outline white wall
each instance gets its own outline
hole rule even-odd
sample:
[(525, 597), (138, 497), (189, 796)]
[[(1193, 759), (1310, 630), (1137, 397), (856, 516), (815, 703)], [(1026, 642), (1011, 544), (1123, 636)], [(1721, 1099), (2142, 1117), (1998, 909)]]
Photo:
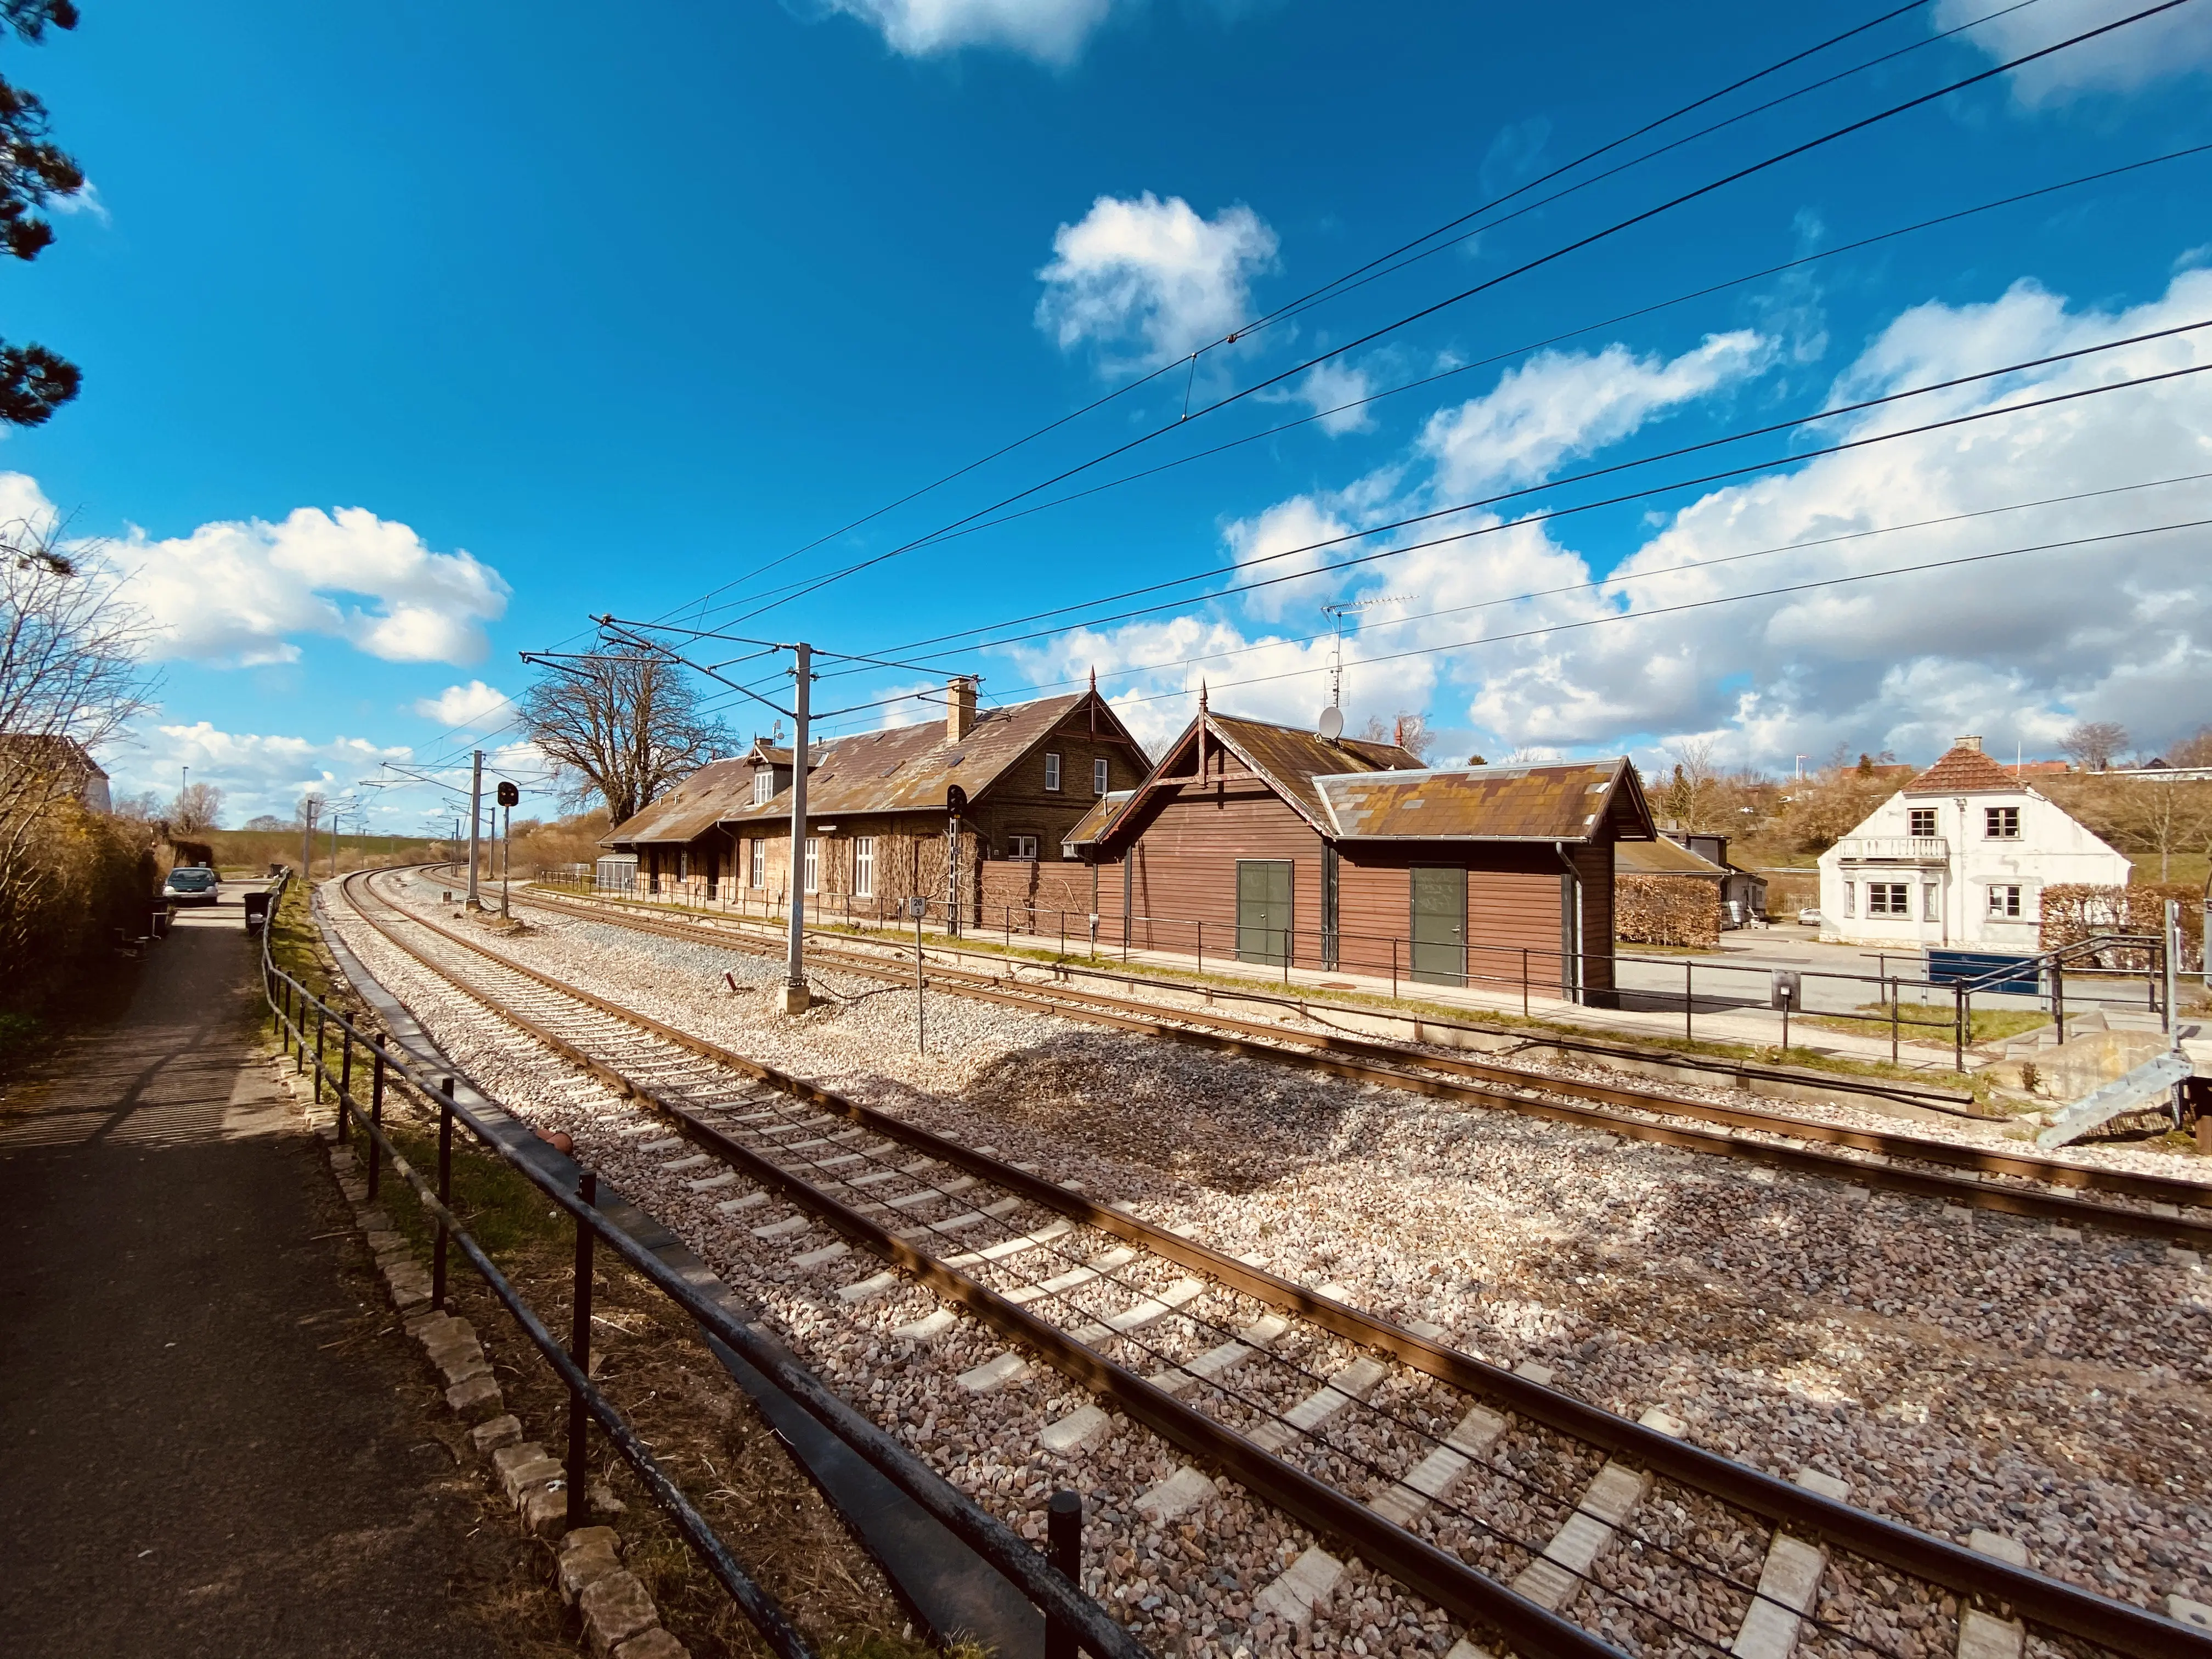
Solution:
[[(1916, 948), (1935, 945), (2031, 954), (2038, 948), (2041, 891), (2062, 884), (2126, 884), (2131, 873), (2130, 862), (2050, 800), (2028, 788), (1954, 794), (1897, 793), (1883, 803), (1845, 838), (1820, 859), (1822, 938), (1840, 942)], [(1913, 809), (1933, 809), (1936, 835), (1945, 842), (1941, 861), (1917, 860), (1905, 856), (1854, 857), (1856, 854), (1890, 852), (1854, 846), (1869, 840), (1902, 842), (1909, 837)], [(1889, 889), (1904, 883), (1908, 903), (1905, 915), (1874, 913), (1869, 887), (1877, 883)], [(2020, 814), (2017, 840), (1990, 838), (1984, 814), (1989, 808), (2014, 808)], [(2018, 916), (1993, 913), (1991, 889), (2019, 888)]]

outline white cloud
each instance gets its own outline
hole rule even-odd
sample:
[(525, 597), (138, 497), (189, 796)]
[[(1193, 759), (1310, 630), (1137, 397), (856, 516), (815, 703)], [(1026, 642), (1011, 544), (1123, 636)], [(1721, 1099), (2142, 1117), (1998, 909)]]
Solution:
[(1638, 358), (1618, 343), (1596, 354), (1544, 351), (1505, 374), (1489, 393), (1431, 417), (1420, 447), (1435, 461), (1437, 489), (1449, 497), (1538, 482), (1565, 459), (1586, 454), (1628, 435), (1653, 416), (1673, 405), (1703, 396), (1755, 373), (1770, 356), (1771, 343), (1753, 331), (1708, 336), (1700, 346), (1667, 362), (1655, 355)]
[(46, 204), (54, 211), (65, 215), (84, 215), (93, 218), (104, 228), (112, 227), (112, 216), (95, 184), (88, 179), (79, 191), (68, 195), (54, 196)]
[[(1346, 640), (1346, 704), (1354, 720), (1416, 707), (1494, 757), (1518, 747), (1612, 751), (1687, 733), (1720, 733), (1721, 758), (1787, 771), (1796, 753), (1824, 757), (1836, 745), (1928, 758), (1960, 732), (1981, 732), (1993, 750), (2045, 752), (2075, 718), (2115, 719), (2154, 750), (2212, 719), (2212, 532), (2196, 528), (1892, 576), (1875, 572), (2212, 517), (2212, 479), (1961, 519), (1960, 514), (2212, 471), (2212, 373), (1881, 443), (1712, 492), (1667, 520), (1596, 586), (1518, 601), (1513, 596), (1589, 582), (1592, 566), (1566, 524), (1498, 526), (1475, 539), (1408, 552), (1373, 569), (1358, 592), (1417, 593), (1407, 612), (1457, 611), (1390, 626), (1391, 610)], [(1215, 708), (1303, 723), (1326, 701), (1328, 642), (1288, 643), (1266, 630), (1290, 604), (1276, 596), (1248, 623), (1211, 613), (1071, 638), (1024, 664), (1041, 679), (1136, 669), (1108, 689), (1149, 737), (1179, 727), (1201, 672), (1212, 679)], [(1882, 393), (2212, 317), (2212, 270), (2184, 270), (2157, 300), (2119, 312), (2081, 308), (2027, 283), (1983, 305), (1918, 307), (1895, 318), (1831, 389), (1835, 400)], [(1825, 441), (1855, 438), (2212, 361), (2212, 328), (1868, 411), (1824, 429)], [(1337, 497), (1305, 496), (1237, 527), (1232, 547), (1297, 546), (1362, 514)], [(1664, 614), (1672, 607), (1856, 574), (1875, 579)], [(1711, 562), (1784, 546), (1787, 550), (1716, 568)], [(1953, 519), (1847, 542), (1834, 537)], [(1319, 580), (1291, 589), (1318, 605)]]
[[(1273, 578), (1304, 569), (1313, 569), (1336, 555), (1335, 550), (1316, 549), (1316, 544), (1351, 535), (1355, 526), (1312, 497), (1302, 495), (1271, 507), (1253, 519), (1231, 521), (1224, 530), (1224, 539), (1240, 566), (1266, 562), (1257, 574)], [(1291, 607), (1308, 611), (1328, 596), (1316, 583), (1287, 583), (1260, 589), (1246, 598), (1245, 609), (1252, 615), (1271, 621), (1281, 618)]]
[[(1370, 408), (1362, 403), (1373, 392), (1370, 377), (1364, 370), (1333, 359), (1316, 366), (1297, 385), (1295, 396), (1310, 406), (1319, 417), (1318, 424), (1325, 434), (1333, 436), (1370, 430), (1374, 424)], [(1361, 407), (1347, 408), (1346, 404), (1362, 404)]]
[(465, 685), (450, 686), (436, 696), (417, 699), (412, 705), (413, 713), (451, 729), (475, 729), (496, 719), (503, 719), (509, 711), (509, 696), (482, 681), (473, 679)]
[(117, 775), (116, 793), (127, 796), (150, 788), (165, 798), (174, 793), (179, 765), (190, 765), (193, 780), (221, 787), (225, 795), (224, 822), (234, 825), (264, 811), (289, 817), (301, 796), (312, 790), (331, 797), (374, 775), (386, 760), (405, 760), (411, 751), (404, 747), (379, 745), (364, 738), (337, 737), (323, 743), (293, 736), (230, 733), (204, 721), (162, 726), (139, 734), (137, 747), (109, 763)]
[[(2212, 64), (2212, 10), (2190, 3), (2143, 20), (2027, 65), (2007, 77), (2015, 100), (2027, 108), (2062, 102), (2088, 91), (2128, 92), (2159, 78), (2201, 71)], [(1995, 62), (2008, 61), (2143, 10), (2143, 0), (2040, 0), (2039, 3), (2002, 14), (1964, 36)], [(1940, 0), (1929, 21), (1933, 28), (1945, 32), (1972, 21), (1991, 9), (1981, 0)]]
[(893, 51), (909, 57), (932, 57), (969, 46), (1000, 47), (1059, 67), (1073, 62), (1091, 33), (1111, 13), (1115, 0), (815, 0), (803, 9), (815, 17), (841, 13), (875, 27)]
[[(489, 647), (483, 624), (502, 615), (511, 589), (497, 572), (465, 551), (434, 553), (407, 525), (382, 520), (365, 508), (301, 508), (275, 525), (258, 520), (210, 522), (180, 538), (151, 539), (134, 526), (125, 538), (88, 549), (119, 577), (126, 597), (147, 613), (159, 631), (153, 655), (219, 665), (250, 665), (296, 660), (300, 635), (334, 635), (385, 661), (466, 663), (480, 660)], [(36, 485), (21, 475), (0, 475), (0, 501), (37, 497)]]
[(1108, 372), (1157, 367), (1219, 338), (1249, 316), (1249, 278), (1273, 267), (1278, 245), (1274, 233), (1251, 209), (1239, 204), (1224, 209), (1212, 220), (1203, 219), (1179, 196), (1161, 201), (1149, 191), (1133, 200), (1100, 196), (1081, 222), (1060, 226), (1054, 237), (1054, 260), (1037, 273), (1045, 286), (1035, 319), (1066, 351), (1088, 344), (1098, 351)]

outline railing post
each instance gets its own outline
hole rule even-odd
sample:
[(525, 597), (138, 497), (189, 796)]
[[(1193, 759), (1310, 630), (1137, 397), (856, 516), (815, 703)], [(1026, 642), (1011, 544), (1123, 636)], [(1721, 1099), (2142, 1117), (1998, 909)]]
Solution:
[(1954, 984), (1954, 1069), (1963, 1075), (1966, 1070), (1963, 1055), (1968, 1013), (1968, 1005), (1965, 984), (1961, 981)]
[(1197, 958), (1196, 972), (1203, 974), (1203, 921), (1200, 920), (1196, 922), (1197, 934), (1196, 955)]
[(1693, 997), (1692, 982), (1693, 963), (1686, 960), (1685, 964), (1685, 1041), (1693, 1041)]
[(324, 1006), (318, 1000), (315, 1033), (315, 1063), (313, 1068), (313, 1102), (319, 1104), (325, 1051), (325, 1012)]
[(2053, 991), (2053, 1006), (2058, 1044), (2063, 1046), (2065, 1041), (2065, 1023), (2063, 963), (2055, 956), (2051, 964)]
[(341, 1021), (342, 1052), (336, 1126), (336, 1139), (341, 1146), (348, 1142), (351, 1103), (350, 1088), (351, 1083), (353, 1032), (349, 1021)]
[(1892, 1061), (1893, 1066), (1899, 1064), (1899, 984), (1893, 975), (1889, 983), (1890, 1020), (1892, 1030)]
[[(1053, 1566), (1079, 1591), (1082, 1582), (1081, 1551), (1084, 1504), (1079, 1494), (1071, 1490), (1054, 1491), (1048, 1503), (1048, 1558)], [(1077, 1659), (1078, 1643), (1075, 1632), (1060, 1621), (1048, 1619), (1044, 1659)]]
[[(580, 1216), (575, 1222), (572, 1330), (569, 1349), (572, 1360), (587, 1379), (590, 1374), (590, 1329), (592, 1282), (593, 1231), (585, 1218)], [(572, 1531), (588, 1523), (586, 1448), (587, 1408), (582, 1390), (572, 1388), (570, 1391), (566, 1468), (567, 1491), (566, 1527)], [(580, 1200), (587, 1207), (596, 1208), (596, 1175), (587, 1168), (580, 1174), (577, 1191)]]
[(1391, 937), (1391, 995), (1395, 1000), (1399, 995), (1398, 946), (1399, 942), (1395, 935)]
[[(441, 1081), (438, 1166), (438, 1198), (441, 1205), (451, 1209), (451, 1155), (454, 1079), (448, 1077)], [(434, 1251), (432, 1306), (440, 1312), (445, 1310), (448, 1243), (448, 1230), (442, 1216), (439, 1218)]]
[[(380, 1132), (382, 1126), (386, 1076), (386, 1057), (380, 1040), (374, 1045), (370, 1121)], [(368, 1164), (367, 1191), (369, 1202), (374, 1204), (378, 1198), (382, 1148), (375, 1134), (368, 1136)]]
[(1529, 1017), (1531, 1012), (1530, 992), (1530, 969), (1529, 949), (1524, 945), (1521, 950), (1522, 961), (1521, 974), (1524, 1018)]

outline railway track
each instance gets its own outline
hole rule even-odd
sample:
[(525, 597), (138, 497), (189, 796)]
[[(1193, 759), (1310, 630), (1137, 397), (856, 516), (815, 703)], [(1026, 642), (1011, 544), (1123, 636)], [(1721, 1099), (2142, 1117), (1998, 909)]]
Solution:
[[(1792, 1114), (1742, 1108), (1482, 1060), (1436, 1054), (1408, 1043), (1243, 1020), (1206, 1010), (1159, 1005), (933, 963), (927, 969), (932, 988), (1015, 1007), (1478, 1106), (1500, 1109), (1652, 1142), (1954, 1205), (2163, 1240), (2200, 1250), (2212, 1249), (2212, 1184), (2075, 1164), (1916, 1134), (1860, 1128)], [(782, 941), (740, 931), (743, 923), (669, 921), (601, 904), (532, 893), (521, 902), (550, 912), (755, 955), (781, 956)], [(912, 982), (911, 951), (902, 965), (877, 952), (814, 944), (809, 960), (888, 982)]]
[[(1045, 1430), (1048, 1448), (1073, 1453), (1108, 1427), (1109, 1405), (1194, 1460), (1138, 1501), (1139, 1512), (1164, 1527), (1211, 1491), (1200, 1467), (1224, 1473), (1266, 1503), (1518, 1653), (1593, 1656), (1620, 1651), (1589, 1628), (1603, 1614), (1638, 1632), (1644, 1645), (1690, 1651), (1785, 1654), (1802, 1627), (1846, 1649), (1895, 1656), (1816, 1610), (1828, 1550), (2118, 1653), (2212, 1655), (2212, 1640), (2174, 1622), (1860, 1510), (1815, 1487), (1778, 1480), (1682, 1442), (1662, 1412), (1633, 1421), (1449, 1347), (1437, 1328), (1397, 1324), (1206, 1246), (975, 1147), (923, 1130), (556, 979), (385, 899), (359, 876), (342, 887), (356, 915), (392, 945), (544, 1048), (658, 1114), (674, 1133), (644, 1148), (681, 1153), (663, 1166), (751, 1225), (765, 1246), (827, 1228), (835, 1242), (795, 1251), (789, 1265), (840, 1280), (824, 1298), (857, 1310), (906, 1283), (925, 1286), (943, 1305), (892, 1334), (921, 1343), (955, 1325), (957, 1308), (1012, 1344), (958, 1379), (979, 1402), (1041, 1359), (1097, 1397)], [(1768, 1540), (1758, 1582), (1644, 1532), (1638, 1511), (1665, 1491), (1756, 1517)], [(1638, 1547), (1737, 1617), (1733, 1649), (1699, 1633), (1655, 1600), (1602, 1579), (1601, 1553), (1613, 1545)], [(1342, 1568), (1316, 1545), (1255, 1595), (1255, 1605), (1297, 1624)], [(1549, 1454), (1540, 1464), (1491, 1456), (1510, 1431), (1532, 1435)], [(855, 1278), (854, 1245), (890, 1265)]]

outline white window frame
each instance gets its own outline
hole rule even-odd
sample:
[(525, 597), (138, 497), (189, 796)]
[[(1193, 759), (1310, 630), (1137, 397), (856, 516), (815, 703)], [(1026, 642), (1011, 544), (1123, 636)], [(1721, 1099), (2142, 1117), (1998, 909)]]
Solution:
[(1942, 920), (1941, 890), (1939, 884), (1933, 881), (1927, 881), (1922, 884), (1923, 902), (1922, 921), (1939, 924)]
[(1044, 788), (1048, 793), (1060, 793), (1062, 789), (1062, 757), (1059, 752), (1047, 751), (1044, 756), (1045, 779)]
[(764, 890), (766, 885), (766, 841), (758, 837), (749, 840), (750, 855), (750, 885), (756, 890)]
[(1037, 836), (1024, 835), (1009, 835), (1006, 839), (1006, 858), (1011, 860), (1036, 861), (1038, 857), (1039, 842)]
[[(2021, 839), (2019, 807), (1984, 807), (1985, 839), (2002, 841), (2017, 841)], [(2009, 815), (2009, 827), (2002, 829), (1994, 826), (2004, 821), (2001, 815)]]
[(767, 805), (772, 799), (775, 793), (774, 767), (763, 767), (756, 769), (753, 781), (753, 803), (756, 806)]
[(2026, 914), (2022, 884), (1990, 883), (1987, 884), (1986, 915), (1990, 920), (2021, 920)]
[[(1933, 839), (1938, 835), (1938, 808), (1908, 808), (1908, 836), (1917, 839)], [(1920, 827), (1923, 820), (1926, 827)]]
[(1842, 884), (1843, 899), (1843, 915), (1845, 919), (1856, 919), (1856, 883), (1847, 879)]
[(1108, 758), (1100, 757), (1093, 760), (1093, 783), (1094, 795), (1102, 797), (1109, 792), (1109, 767)]
[(821, 842), (819, 837), (808, 836), (805, 839), (803, 875), (805, 893), (811, 895), (818, 891)]
[(862, 898), (872, 898), (874, 895), (873, 878), (875, 856), (875, 837), (861, 836), (854, 839), (854, 896)]
[(1902, 920), (1911, 918), (1910, 890), (1911, 883), (1880, 881), (1868, 883), (1867, 914), (1869, 918), (1881, 917)]

